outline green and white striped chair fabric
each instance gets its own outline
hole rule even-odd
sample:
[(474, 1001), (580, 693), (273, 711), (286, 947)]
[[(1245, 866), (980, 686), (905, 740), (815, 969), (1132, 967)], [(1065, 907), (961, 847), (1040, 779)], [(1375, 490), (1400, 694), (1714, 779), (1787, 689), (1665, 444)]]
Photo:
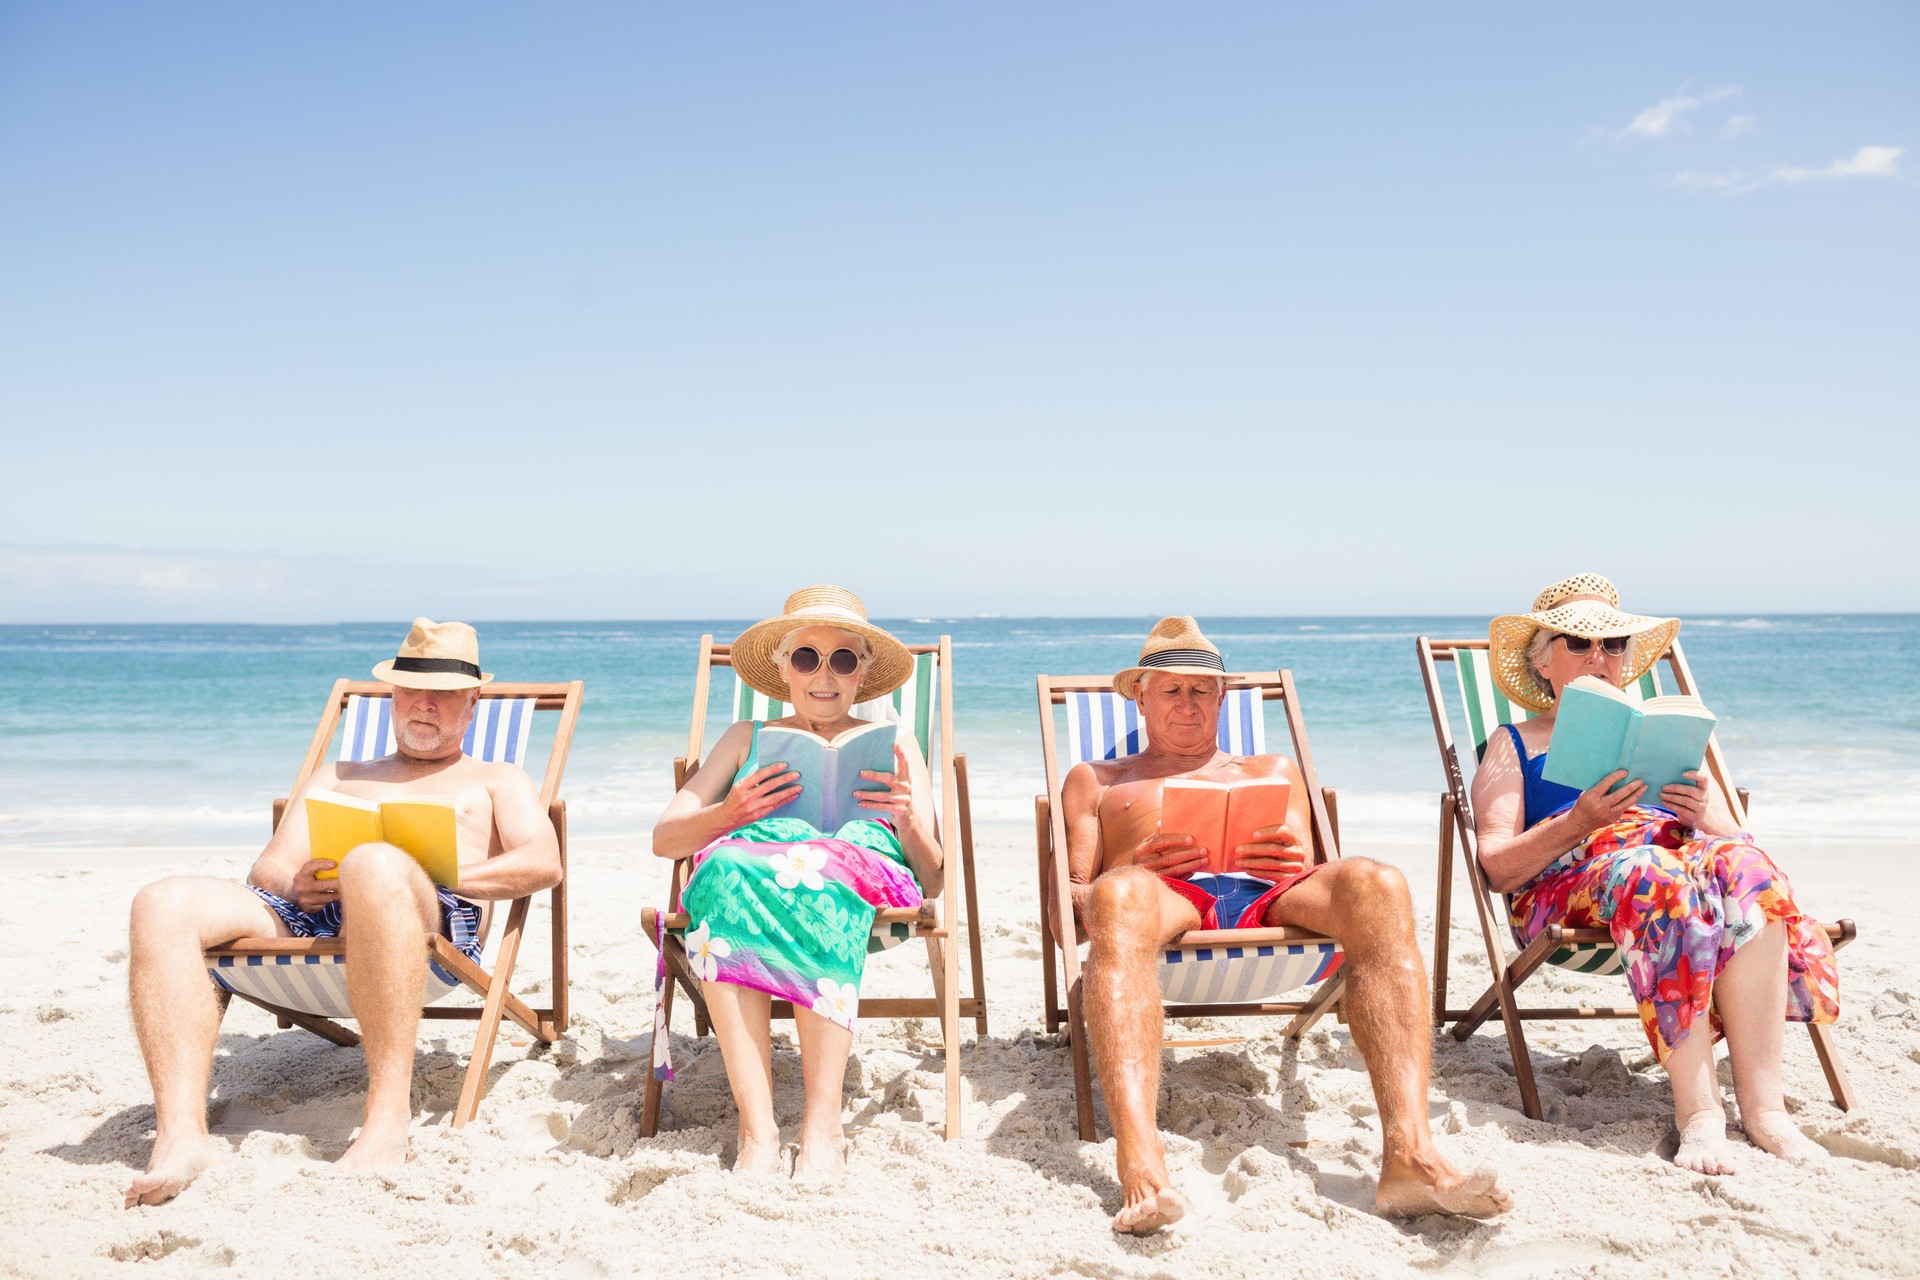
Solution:
[[(1531, 716), (1527, 708), (1511, 701), (1491, 677), (1488, 649), (1454, 649), (1455, 668), (1476, 763), (1483, 759), (1489, 739), (1502, 723), (1520, 723)], [(1625, 972), (1624, 954), (1609, 944), (1579, 944), (1552, 952), (1547, 962), (1557, 967), (1584, 973), (1605, 974)], [(1657, 664), (1642, 674), (1626, 691), (1641, 701), (1660, 695)], [(1502, 895), (1509, 908), (1509, 928), (1516, 945), (1523, 948), (1527, 944), (1512, 921), (1510, 899)]]
[[(931, 770), (933, 766), (932, 743), (939, 683), (937, 653), (916, 654), (912, 678), (893, 693), (855, 705), (852, 715), (873, 722), (892, 722), (909, 728)], [(790, 713), (789, 705), (756, 690), (736, 676), (732, 702), (733, 720), (776, 720)], [(868, 945), (869, 954), (899, 946), (913, 937), (913, 926), (902, 921), (889, 924), (877, 923)]]
[[(1163, 1000), (1173, 1004), (1235, 1003), (1269, 999), (1325, 979), (1340, 961), (1340, 947), (1329, 940), (1307, 943), (1165, 949), (1157, 970)], [(1063, 704), (1068, 728), (1063, 740), (1067, 767), (1090, 760), (1118, 759), (1140, 752), (1147, 740), (1133, 701), (1110, 692), (1072, 692)], [(1257, 688), (1230, 689), (1222, 708), (1218, 739), (1222, 749), (1245, 755), (1265, 753), (1263, 701)]]
[[(208, 969), (215, 982), (224, 989), (298, 1011), (330, 1018), (353, 1017), (347, 998), (344, 955), (220, 956)], [(463, 746), (468, 755), (485, 761), (524, 764), (537, 698), (481, 698)], [(342, 717), (341, 762), (356, 763), (379, 758), (395, 751), (389, 698), (350, 695)], [(424, 981), (422, 1005), (433, 1004), (461, 986), (456, 978), (430, 958)], [(481, 966), (490, 972), (495, 968), (498, 934), (492, 934), (483, 949)]]

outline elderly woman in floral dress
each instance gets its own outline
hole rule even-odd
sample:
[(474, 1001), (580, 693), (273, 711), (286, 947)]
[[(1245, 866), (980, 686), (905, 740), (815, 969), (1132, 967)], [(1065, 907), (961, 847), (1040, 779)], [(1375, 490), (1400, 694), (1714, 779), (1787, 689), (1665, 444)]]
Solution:
[(1784, 1107), (1781, 1074), (1784, 1020), (1830, 1022), (1838, 1013), (1837, 973), (1829, 939), (1798, 907), (1786, 878), (1697, 771), (1649, 796), (1646, 783), (1617, 770), (1583, 792), (1543, 777), (1560, 693), (1582, 675), (1625, 688), (1669, 648), (1680, 622), (1622, 613), (1613, 583), (1596, 574), (1581, 574), (1541, 591), (1531, 613), (1500, 617), (1491, 623), (1489, 660), (1494, 680), (1513, 702), (1535, 713), (1490, 735), (1472, 792), (1480, 859), (1492, 889), (1509, 894), (1514, 926), (1529, 941), (1551, 924), (1606, 928), (1628, 959), (1627, 976), (1647, 1035), (1671, 1082), (1679, 1140), (1675, 1163), (1707, 1175), (1734, 1172), (1740, 1155), (1729, 1141), (1713, 1063), (1713, 1042), (1725, 1033), (1743, 1129), (1756, 1147), (1786, 1160), (1819, 1168), (1827, 1154), (1796, 1128)]
[[(780, 1168), (780, 1143), (771, 1090), (770, 1009), (775, 996), (793, 1002), (806, 1098), (793, 1174), (830, 1176), (844, 1167), (846, 1142), (841, 1122), (843, 1082), (868, 940), (877, 908), (913, 906), (942, 887), (943, 853), (934, 836), (927, 767), (911, 734), (897, 736), (893, 772), (862, 772), (874, 791), (860, 793), (865, 816), (825, 833), (794, 817), (773, 814), (797, 795), (799, 775), (760, 757), (760, 721), (733, 724), (663, 812), (652, 837), (656, 855), (696, 862), (681, 901), (690, 918), (686, 945), (703, 990), (740, 1117), (736, 1171), (771, 1172)], [(856, 704), (893, 692), (912, 675), (914, 659), (898, 640), (869, 622), (859, 598), (839, 587), (810, 587), (790, 595), (782, 614), (750, 627), (730, 647), (734, 670), (747, 685), (795, 709), (772, 726), (802, 729), (828, 740), (862, 722), (851, 715)]]

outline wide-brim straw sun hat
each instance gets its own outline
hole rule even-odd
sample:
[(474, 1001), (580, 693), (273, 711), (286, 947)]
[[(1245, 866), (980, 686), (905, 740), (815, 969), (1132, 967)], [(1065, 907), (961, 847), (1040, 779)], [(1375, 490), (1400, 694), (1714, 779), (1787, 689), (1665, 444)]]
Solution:
[(1544, 628), (1557, 633), (1599, 639), (1630, 635), (1634, 640), (1620, 679), (1623, 686), (1636, 679), (1664, 655), (1681, 627), (1678, 619), (1653, 617), (1620, 612), (1618, 592), (1605, 576), (1585, 572), (1549, 586), (1535, 598), (1532, 613), (1498, 617), (1489, 625), (1490, 663), (1495, 682), (1511, 700), (1537, 713), (1550, 709), (1556, 700), (1552, 690), (1540, 679), (1527, 655), (1535, 634)]
[(1117, 673), (1113, 681), (1114, 691), (1129, 699), (1135, 699), (1138, 679), (1152, 671), (1225, 677), (1225, 667), (1218, 648), (1202, 634), (1196, 620), (1190, 616), (1164, 618), (1154, 626), (1143, 646), (1137, 665)]
[(477, 637), (474, 627), (461, 622), (435, 622), (423, 616), (415, 619), (395, 658), (377, 664), (371, 671), (375, 679), (400, 687), (434, 690), (452, 690), (478, 687), (492, 680), (494, 675), (480, 670)]
[(824, 585), (804, 587), (788, 596), (781, 614), (748, 627), (731, 645), (731, 662), (738, 676), (753, 689), (782, 702), (790, 698), (790, 689), (773, 655), (786, 636), (797, 629), (814, 626), (829, 627), (864, 637), (871, 649), (871, 659), (855, 698), (861, 702), (884, 696), (909, 681), (914, 671), (914, 657), (902, 642), (867, 620), (867, 610), (860, 598), (845, 588)]

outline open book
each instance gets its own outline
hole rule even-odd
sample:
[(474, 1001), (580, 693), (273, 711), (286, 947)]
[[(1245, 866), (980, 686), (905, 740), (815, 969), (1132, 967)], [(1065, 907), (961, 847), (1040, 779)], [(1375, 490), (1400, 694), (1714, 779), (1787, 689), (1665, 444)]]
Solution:
[(1543, 771), (1545, 779), (1585, 790), (1616, 769), (1627, 769), (1628, 781), (1643, 780), (1648, 787), (1642, 801), (1655, 805), (1664, 786), (1687, 783), (1684, 772), (1700, 769), (1716, 718), (1697, 697), (1673, 694), (1635, 703), (1629, 695), (1598, 677), (1582, 676), (1563, 687)]
[[(427, 796), (377, 801), (320, 788), (308, 793), (304, 802), (308, 820), (311, 856), (340, 863), (358, 845), (383, 841), (404, 850), (418, 862), (436, 884), (455, 889), (460, 879), (454, 802), (451, 798)], [(316, 879), (335, 878), (337, 868), (316, 873)]]
[(763, 766), (783, 761), (788, 770), (799, 774), (800, 795), (766, 816), (799, 818), (828, 836), (849, 820), (882, 817), (880, 811), (863, 808), (857, 803), (856, 792), (886, 792), (886, 785), (859, 776), (864, 769), (892, 774), (897, 769), (894, 754), (896, 725), (886, 722), (870, 722), (845, 730), (830, 741), (809, 731), (783, 726), (764, 726), (759, 730), (758, 757)]
[(1254, 832), (1261, 828), (1282, 824), (1287, 820), (1291, 784), (1284, 778), (1242, 780), (1231, 784), (1187, 779), (1172, 779), (1163, 786), (1159, 828), (1168, 834), (1192, 836), (1196, 845), (1206, 848), (1206, 860), (1199, 872), (1217, 874), (1238, 871), (1235, 848), (1255, 841)]

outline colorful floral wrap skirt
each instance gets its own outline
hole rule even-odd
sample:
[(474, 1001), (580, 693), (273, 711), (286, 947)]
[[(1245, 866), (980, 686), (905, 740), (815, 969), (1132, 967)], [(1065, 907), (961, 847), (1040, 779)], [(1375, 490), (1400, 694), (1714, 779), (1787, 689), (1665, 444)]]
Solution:
[(1522, 942), (1532, 941), (1550, 924), (1606, 928), (1624, 956), (1628, 980), (1649, 1040), (1661, 1062), (1686, 1038), (1696, 1020), (1705, 1014), (1716, 1040), (1722, 1032), (1711, 1000), (1714, 981), (1738, 949), (1773, 921), (1785, 922), (1788, 932), (1788, 1020), (1826, 1024), (1838, 1017), (1838, 981), (1832, 947), (1823, 929), (1800, 914), (1787, 879), (1746, 833), (1688, 839), (1688, 828), (1664, 809), (1635, 806), (1618, 822), (1594, 832), (1511, 897), (1511, 915)]
[[(858, 1009), (859, 989), (874, 918), (879, 907), (917, 907), (923, 896), (892, 829), (878, 820), (851, 820), (829, 838), (799, 819), (771, 817), (735, 830), (694, 855), (694, 869), (680, 901), (691, 920), (683, 939), (691, 966), (703, 982), (726, 982), (762, 991), (851, 1029)], [(655, 1016), (655, 1073), (671, 1079), (666, 1029)], [(656, 979), (656, 1008), (666, 980), (663, 962)]]

